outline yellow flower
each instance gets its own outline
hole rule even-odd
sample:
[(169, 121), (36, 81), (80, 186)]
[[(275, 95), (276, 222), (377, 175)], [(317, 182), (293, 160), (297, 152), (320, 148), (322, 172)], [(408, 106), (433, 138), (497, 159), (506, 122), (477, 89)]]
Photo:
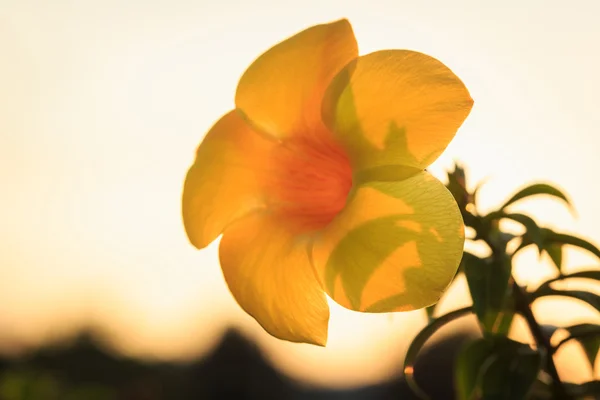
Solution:
[(423, 170), (444, 151), (474, 104), (464, 84), (442, 63), (426, 55), (408, 50), (385, 50), (358, 57), (356, 39), (347, 19), (314, 26), (274, 46), (253, 62), (240, 79), (235, 98), (235, 109), (224, 115), (210, 130), (197, 150), (196, 160), (189, 171), (183, 188), (182, 209), (184, 225), (191, 244), (201, 250), (223, 233), (218, 252), (225, 280), (239, 305), (273, 336), (290, 341), (326, 345), (329, 314), (325, 293), (342, 306), (362, 312), (408, 311), (435, 304), (452, 280), (462, 255), (465, 228), (456, 204), (444, 185)]

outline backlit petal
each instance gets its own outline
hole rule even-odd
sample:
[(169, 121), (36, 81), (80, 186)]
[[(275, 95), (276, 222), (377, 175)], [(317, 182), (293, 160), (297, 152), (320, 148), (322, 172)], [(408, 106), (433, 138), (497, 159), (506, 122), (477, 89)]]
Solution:
[(422, 308), (436, 303), (455, 275), (462, 255), (464, 240), (464, 230), (462, 218), (454, 200), (443, 184), (426, 172), (422, 172), (402, 181), (364, 183), (353, 193), (346, 208), (338, 216), (314, 241), (312, 251), (312, 260), (319, 277), (327, 293), (342, 306), (358, 311), (375, 312), (406, 311)]
[(254, 213), (232, 224), (224, 233), (220, 245), (220, 259), (225, 279), (231, 292), (241, 307), (249, 314), (256, 319), (265, 330), (275, 337), (290, 341), (325, 345), (327, 338), (327, 327), (329, 316), (329, 310), (324, 293), (310, 264), (308, 253), (308, 239), (296, 236), (285, 228), (284, 224), (270, 216), (260, 213)]
[(388, 50), (372, 53), (354, 60), (337, 75), (328, 89), (323, 102), (323, 119), (346, 149), (356, 170), (374, 169), (389, 177), (389, 166), (402, 165), (422, 170), (433, 162), (447, 146), (471, 110), (473, 102), (465, 86), (453, 72), (438, 60), (417, 52), (402, 50)]
[(220, 119), (210, 130), (198, 148), (196, 160), (189, 170), (185, 181), (182, 199), (182, 212), (185, 229), (191, 243), (198, 248), (203, 248), (212, 242), (230, 222), (244, 215), (250, 211), (264, 206), (259, 176), (265, 172), (264, 164), (268, 158), (267, 156), (274, 145), (272, 141), (264, 138), (253, 132), (235, 110)]
[(311, 134), (315, 131), (321, 131), (321, 104), (323, 95), (332, 78), (349, 62), (358, 56), (358, 48), (350, 23), (346, 20), (340, 20), (335, 22), (311, 27), (279, 43), (256, 59), (242, 76), (238, 85), (235, 99), (236, 107), (244, 113), (252, 125), (258, 129), (277, 138), (284, 138), (292, 135)]

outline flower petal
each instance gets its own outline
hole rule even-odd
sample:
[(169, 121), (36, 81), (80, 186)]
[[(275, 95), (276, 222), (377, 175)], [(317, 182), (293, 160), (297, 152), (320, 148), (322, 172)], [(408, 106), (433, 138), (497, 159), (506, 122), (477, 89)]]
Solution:
[(224, 276), (230, 290), (241, 307), (259, 322), (262, 327), (273, 336), (284, 340), (322, 345), (326, 344), (329, 310), (325, 295), (310, 264), (308, 253), (308, 239), (295, 236), (291, 233), (277, 220), (263, 213), (254, 213), (229, 226), (224, 233), (220, 245), (220, 259)]
[(465, 86), (454, 73), (438, 60), (420, 53), (406, 50), (385, 50), (363, 56), (350, 63), (335, 77), (327, 91), (323, 104), (323, 120), (345, 147), (355, 168), (359, 170), (379, 167), (385, 173), (385, 167), (400, 165), (423, 169), (432, 163), (447, 146), (471, 110), (473, 102)]
[(256, 59), (245, 72), (239, 81), (235, 99), (236, 107), (242, 111), (254, 127), (276, 138), (284, 138), (294, 135), (307, 133), (321, 126), (321, 103), (323, 95), (332, 78), (349, 62), (358, 56), (358, 48), (350, 23), (344, 19), (332, 23), (313, 26), (295, 35), (276, 45)]
[(182, 216), (187, 235), (192, 244), (198, 248), (203, 248), (212, 242), (230, 222), (255, 209), (264, 207), (264, 202), (261, 197), (261, 189), (259, 176), (265, 169), (266, 156), (275, 143), (254, 133), (236, 111), (231, 111), (220, 119), (209, 131), (198, 148), (195, 162), (187, 173), (182, 196)]
[(461, 259), (464, 241), (464, 226), (459, 210), (452, 196), (443, 184), (426, 172), (422, 172), (403, 181), (366, 183), (357, 188), (350, 199), (346, 208), (314, 241), (312, 249), (312, 261), (325, 290), (340, 305), (353, 310), (369, 312), (407, 311), (422, 308), (437, 302), (454, 277)]

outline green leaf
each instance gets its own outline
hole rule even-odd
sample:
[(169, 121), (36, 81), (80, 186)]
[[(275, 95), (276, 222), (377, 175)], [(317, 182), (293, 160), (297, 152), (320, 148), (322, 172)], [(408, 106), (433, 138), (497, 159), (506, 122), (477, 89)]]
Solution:
[(510, 303), (506, 305), (505, 309), (499, 312), (490, 330), (491, 332), (499, 334), (507, 335), (509, 331), (513, 321), (515, 313), (511, 298), (506, 299)]
[(514, 313), (508, 303), (509, 298), (510, 261), (506, 259), (504, 263), (495, 261), (491, 259), (482, 259), (465, 252), (462, 261), (473, 303), (473, 308), (481, 324), (485, 331), (497, 333), (506, 333), (510, 327)]
[(585, 352), (589, 362), (590, 362), (590, 366), (593, 370), (595, 365), (595, 361), (600, 347), (600, 337), (581, 339), (580, 342)]
[(504, 214), (504, 218), (510, 219), (519, 223), (523, 225), (526, 229), (526, 234), (530, 239), (533, 243), (537, 245), (540, 252), (541, 252), (543, 245), (543, 240), (541, 228), (538, 225), (532, 218), (526, 215), (517, 213), (513, 213), (509, 214)]
[(544, 239), (543, 228), (540, 228), (536, 222), (530, 217), (526, 215), (518, 213), (511, 213), (507, 214), (502, 211), (495, 211), (484, 217), (484, 223), (489, 226), (493, 220), (509, 219), (519, 223), (526, 229), (525, 233), (522, 236), (522, 241), (515, 253), (521, 249), (531, 244), (536, 244), (541, 255), (544, 247)]
[(589, 242), (585, 240), (575, 236), (555, 232), (549, 229), (545, 229), (545, 242), (554, 244), (563, 245), (569, 245), (581, 248), (586, 250), (590, 252), (596, 256), (596, 257), (600, 258), (600, 250), (596, 246)]
[(433, 316), (435, 309), (436, 304), (425, 308), (426, 314), (428, 318), (429, 323), (430, 322), (434, 319)]
[(553, 335), (559, 328), (558, 326), (547, 324), (540, 324), (540, 329), (544, 335), (545, 336), (550, 340)]
[(503, 303), (503, 307), (498, 313), (489, 331), (495, 334), (508, 335), (511, 326), (516, 312), (514, 298), (511, 294), (512, 294), (512, 288), (510, 285), (507, 289), (507, 293)]
[(570, 334), (570, 336), (562, 341), (557, 346), (557, 348), (564, 343), (570, 340), (575, 339), (579, 341), (582, 346), (591, 365), (592, 370), (595, 364), (596, 358), (600, 349), (600, 325), (585, 323), (587, 324), (580, 324), (565, 328)]
[(529, 392), (540, 371), (542, 358), (540, 354), (532, 350), (527, 346), (519, 343), (520, 349), (503, 348), (498, 349), (499, 355), (498, 359), (494, 361), (483, 377), (483, 394), (485, 399), (500, 399), (511, 400), (526, 399)]
[(557, 296), (568, 297), (580, 300), (587, 303), (598, 311), (600, 312), (600, 296), (596, 294), (590, 292), (579, 290), (564, 290), (554, 289), (549, 286), (544, 284), (534, 292), (531, 295), (533, 300), (543, 297), (550, 296)]
[(458, 358), (455, 379), (459, 399), (464, 400), (476, 398), (516, 400), (526, 398), (541, 368), (541, 355), (526, 345), (509, 339), (503, 336), (496, 335), (480, 339), (469, 344), (461, 352)]
[(493, 343), (484, 339), (480, 339), (469, 343), (461, 350), (457, 359), (455, 379), (455, 384), (459, 399), (466, 400), (476, 398), (480, 398), (481, 377), (490, 363), (488, 360), (493, 361), (491, 358), (493, 350)]
[(600, 280), (600, 269), (591, 269), (589, 270), (584, 270), (569, 274), (563, 275), (560, 279), (578, 278), (582, 278)]
[(539, 252), (546, 251), (556, 266), (561, 270), (563, 257), (563, 245), (570, 245), (589, 251), (600, 259), (600, 250), (593, 244), (581, 238), (567, 234), (559, 233), (547, 228), (540, 228), (537, 230), (528, 228), (526, 233), (522, 237), (522, 242), (513, 254), (515, 254), (524, 247), (534, 243), (538, 246)]
[(600, 381), (596, 380), (580, 384), (563, 383), (567, 390), (568, 394), (576, 399), (584, 398), (589, 399), (589, 396), (597, 396), (600, 391)]
[(545, 282), (540, 285), (540, 289), (549, 285), (557, 281), (569, 279), (573, 278), (588, 279), (600, 280), (600, 269), (591, 269), (589, 270), (585, 270), (579, 271), (574, 273), (561, 275), (555, 278), (553, 278)]
[(435, 319), (419, 332), (413, 340), (407, 351), (406, 357), (404, 363), (404, 371), (406, 382), (415, 395), (421, 399), (427, 399), (429, 398), (425, 392), (419, 387), (414, 378), (414, 367), (418, 354), (429, 338), (440, 328), (444, 325), (452, 321), (473, 312), (471, 307), (467, 307), (456, 310)]
[(548, 184), (538, 183), (526, 187), (522, 189), (505, 202), (499, 210), (503, 210), (510, 205), (522, 199), (530, 196), (544, 194), (559, 198), (565, 202), (569, 207), (572, 211), (572, 204), (564, 193), (558, 189)]
[[(532, 244), (534, 244), (533, 240), (526, 234), (525, 234), (521, 236), (522, 241), (521, 242), (517, 248), (512, 254), (513, 257), (521, 250), (526, 247)], [(543, 249), (538, 246), (538, 250), (540, 255)]]
[(558, 269), (560, 272), (562, 269), (562, 262), (563, 258), (562, 245), (554, 243), (551, 243), (544, 247), (544, 249), (550, 257), (552, 260), (554, 264)]

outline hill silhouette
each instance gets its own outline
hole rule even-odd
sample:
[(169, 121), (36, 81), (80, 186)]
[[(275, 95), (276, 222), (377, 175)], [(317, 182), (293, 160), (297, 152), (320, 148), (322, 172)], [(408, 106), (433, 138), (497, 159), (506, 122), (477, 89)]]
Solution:
[[(119, 400), (256, 399), (326, 400), (349, 399), (364, 400), (415, 399), (403, 378), (399, 376), (376, 385), (344, 390), (323, 389), (302, 384), (279, 372), (266, 360), (258, 346), (235, 330), (231, 329), (224, 334), (219, 344), (206, 356), (186, 363), (166, 362), (153, 362), (120, 356), (108, 349), (91, 332), (83, 332), (74, 340), (69, 343), (52, 343), (16, 358), (0, 357), (0, 400)], [(428, 347), (418, 359), (415, 370), (417, 380), (433, 399), (451, 400), (453, 396), (452, 375), (454, 358), (461, 345), (473, 335), (461, 330)]]

